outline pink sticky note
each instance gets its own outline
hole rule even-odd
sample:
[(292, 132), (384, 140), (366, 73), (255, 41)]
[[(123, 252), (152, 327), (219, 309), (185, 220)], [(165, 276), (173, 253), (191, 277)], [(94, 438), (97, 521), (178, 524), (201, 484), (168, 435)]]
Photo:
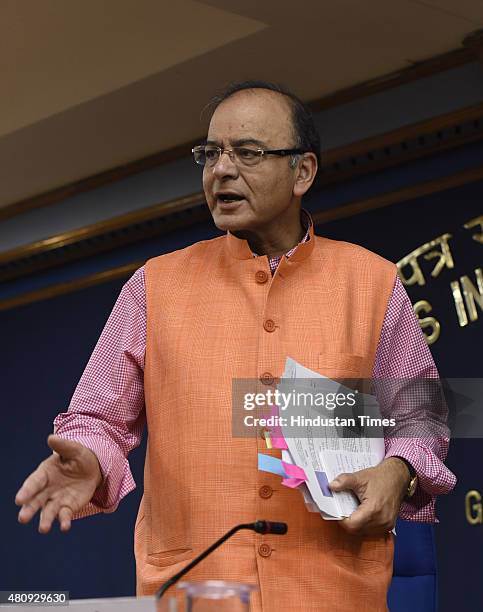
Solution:
[(271, 437), (272, 447), (276, 449), (287, 450), (288, 450), (288, 446), (283, 436), (279, 437), (275, 437), (273, 436)]
[[(272, 426), (270, 429), (270, 435), (273, 448), (277, 449), (288, 450), (288, 447), (282, 432), (281, 428), (278, 426)], [(279, 417), (279, 409), (277, 405), (272, 405), (268, 414), (269, 417)]]
[(307, 479), (306, 475), (303, 469), (296, 465), (292, 464), (282, 461), (282, 465), (285, 472), (290, 479), (299, 479), (304, 481), (308, 480)]
[(290, 488), (295, 488), (299, 486), (303, 483), (305, 482), (305, 480), (296, 478), (286, 478), (282, 479), (282, 484)]

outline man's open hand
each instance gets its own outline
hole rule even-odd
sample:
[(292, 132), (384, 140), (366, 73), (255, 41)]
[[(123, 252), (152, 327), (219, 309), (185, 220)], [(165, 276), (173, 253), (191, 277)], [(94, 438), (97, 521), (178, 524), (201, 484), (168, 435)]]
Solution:
[(58, 518), (61, 530), (66, 531), (70, 529), (73, 514), (85, 506), (91, 499), (96, 489), (102, 483), (102, 476), (96, 455), (89, 449), (79, 443), (61, 438), (55, 435), (49, 435), (47, 442), (54, 453), (40, 464), (36, 470), (27, 478), (17, 493), (15, 503), (21, 507), (18, 516), (19, 523), (28, 523), (40, 509), (39, 533), (46, 533), (50, 531), (53, 521)]
[(350, 533), (377, 536), (386, 534), (394, 527), (401, 503), (406, 493), (410, 479), (410, 473), (404, 462), (396, 457), (392, 457), (385, 460), (377, 466), (349, 474), (341, 474), (329, 484), (333, 492), (352, 490), (361, 503), (351, 516), (340, 521), (340, 525)]

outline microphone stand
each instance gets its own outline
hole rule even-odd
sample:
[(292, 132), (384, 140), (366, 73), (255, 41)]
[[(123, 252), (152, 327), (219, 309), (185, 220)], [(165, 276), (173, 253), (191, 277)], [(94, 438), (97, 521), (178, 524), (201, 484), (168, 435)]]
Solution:
[(282, 535), (287, 533), (288, 527), (286, 523), (274, 522), (259, 520), (254, 523), (242, 524), (235, 526), (181, 570), (170, 578), (164, 583), (160, 587), (156, 594), (156, 599), (159, 601), (167, 590), (182, 578), (188, 572), (197, 565), (209, 555), (217, 548), (236, 533), (241, 530), (245, 529), (254, 531), (261, 534), (270, 534)]

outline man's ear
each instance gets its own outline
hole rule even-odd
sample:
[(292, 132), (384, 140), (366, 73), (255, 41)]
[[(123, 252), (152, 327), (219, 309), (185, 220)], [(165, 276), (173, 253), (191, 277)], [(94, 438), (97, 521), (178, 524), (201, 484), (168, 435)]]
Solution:
[(311, 186), (315, 178), (317, 172), (318, 164), (316, 156), (314, 153), (309, 152), (303, 154), (295, 170), (296, 174), (295, 183), (293, 189), (294, 196), (302, 197), (308, 190)]

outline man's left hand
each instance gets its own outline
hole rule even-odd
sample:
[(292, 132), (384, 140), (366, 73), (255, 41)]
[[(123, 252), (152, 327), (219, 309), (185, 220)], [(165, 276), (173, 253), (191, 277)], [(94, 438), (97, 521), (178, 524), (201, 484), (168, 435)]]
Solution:
[(396, 457), (389, 457), (376, 466), (349, 474), (341, 474), (329, 484), (333, 492), (352, 490), (361, 503), (351, 516), (340, 521), (341, 526), (348, 532), (360, 535), (376, 536), (385, 535), (394, 528), (401, 503), (406, 494), (410, 479), (410, 474), (408, 468), (402, 460)]

